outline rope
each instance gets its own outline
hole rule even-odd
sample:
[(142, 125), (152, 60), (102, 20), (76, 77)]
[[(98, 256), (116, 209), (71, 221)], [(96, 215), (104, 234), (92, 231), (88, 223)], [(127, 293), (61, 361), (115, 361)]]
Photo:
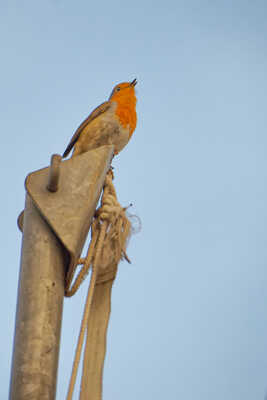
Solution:
[(80, 259), (77, 264), (84, 264), (72, 286), (67, 291), (67, 296), (72, 296), (78, 289), (88, 273), (91, 266), (92, 274), (88, 290), (78, 341), (76, 349), (68, 391), (67, 400), (71, 400), (72, 398), (85, 335), (90, 312), (92, 306), (95, 287), (95, 285), (114, 279), (116, 274), (118, 264), (121, 259), (125, 259), (129, 262), (126, 252), (126, 248), (127, 240), (130, 234), (131, 225), (126, 215), (126, 208), (122, 208), (117, 199), (115, 188), (112, 182), (113, 174), (111, 170), (107, 173), (105, 181), (101, 202), (101, 206), (96, 212), (94, 220), (91, 227), (91, 241), (85, 259)]
[(115, 188), (112, 181), (113, 179), (113, 173), (110, 169), (106, 177), (101, 202), (101, 207), (96, 211), (94, 220), (91, 226), (91, 239), (85, 259), (79, 259), (77, 265), (83, 264), (82, 268), (79, 272), (73, 284), (71, 286), (71, 282), (67, 283), (66, 297), (71, 297), (76, 293), (88, 273), (91, 266), (94, 260), (99, 231), (102, 222), (107, 220), (108, 224), (101, 252), (102, 269), (106, 269), (106, 265), (110, 261), (110, 257), (117, 263), (124, 258), (129, 264), (131, 262), (126, 253), (126, 247), (131, 230), (131, 224), (126, 215), (127, 206), (123, 209), (117, 199)]

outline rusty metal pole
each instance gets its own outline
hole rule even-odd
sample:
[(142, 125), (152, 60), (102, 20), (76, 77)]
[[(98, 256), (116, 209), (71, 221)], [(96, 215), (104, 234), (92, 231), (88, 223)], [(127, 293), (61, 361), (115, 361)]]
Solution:
[(55, 398), (62, 312), (64, 293), (64, 263), (66, 255), (62, 245), (39, 213), (29, 195), (27, 194), (23, 225), (23, 238), (16, 320), (10, 391), (10, 400), (28, 400), (32, 399), (45, 400), (51, 400)]

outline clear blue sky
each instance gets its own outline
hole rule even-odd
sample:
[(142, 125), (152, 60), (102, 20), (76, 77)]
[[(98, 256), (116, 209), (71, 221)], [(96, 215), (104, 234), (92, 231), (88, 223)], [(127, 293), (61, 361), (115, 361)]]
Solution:
[[(90, 111), (108, 97), (113, 86), (120, 81), (138, 78), (138, 127), (130, 143), (114, 163), (118, 195), (123, 205), (134, 203), (133, 211), (142, 219), (142, 231), (132, 238), (128, 252), (133, 264), (122, 263), (112, 296), (112, 311), (104, 376), (104, 399), (129, 400), (143, 399), (224, 400), (264, 399), (267, 389), (267, 147), (266, 122), (267, 79), (267, 1), (192, 1), (122, 1), (102, 2), (50, 0), (39, 2), (23, 0), (2, 0), (0, 6), (1, 77), (0, 111), (1, 115), (2, 243), (2, 269), (0, 351), (0, 399), (7, 399), (12, 348), (21, 240), (21, 235), (16, 226), (16, 219), (24, 204), (24, 179), (29, 172), (47, 166), (52, 153), (63, 151), (73, 132)], [(78, 295), (65, 301), (58, 389), (58, 399), (63, 399), (66, 393), (87, 283)]]

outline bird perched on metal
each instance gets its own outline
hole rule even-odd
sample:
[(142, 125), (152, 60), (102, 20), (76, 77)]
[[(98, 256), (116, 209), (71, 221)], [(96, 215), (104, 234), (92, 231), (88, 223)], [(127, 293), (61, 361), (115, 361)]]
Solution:
[(72, 157), (104, 145), (114, 145), (114, 155), (118, 154), (126, 145), (131, 137), (135, 129), (137, 120), (136, 109), (136, 102), (135, 87), (137, 80), (135, 79), (131, 82), (124, 82), (116, 85), (112, 91), (108, 101), (104, 102), (91, 113), (78, 128), (74, 134), (63, 155), (65, 158), (74, 147)]

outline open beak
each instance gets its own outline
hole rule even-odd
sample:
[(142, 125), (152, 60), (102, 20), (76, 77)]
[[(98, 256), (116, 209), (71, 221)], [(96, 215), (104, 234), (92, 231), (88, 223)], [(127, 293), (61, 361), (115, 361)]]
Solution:
[(130, 84), (131, 86), (135, 86), (137, 83), (137, 79), (134, 79)]

